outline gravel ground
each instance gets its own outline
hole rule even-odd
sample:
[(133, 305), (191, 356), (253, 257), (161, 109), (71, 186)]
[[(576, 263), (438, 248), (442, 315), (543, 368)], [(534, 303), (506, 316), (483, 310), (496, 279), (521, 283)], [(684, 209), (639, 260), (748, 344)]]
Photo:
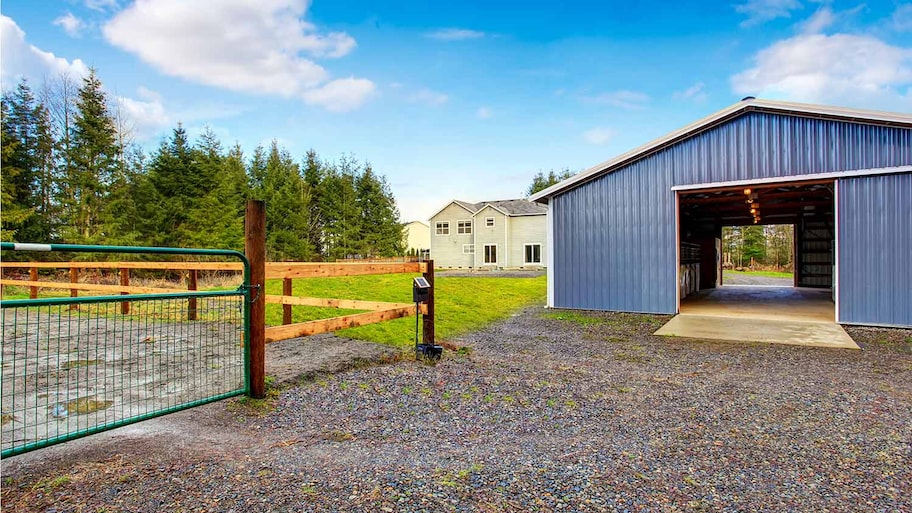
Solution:
[[(459, 341), (474, 349), (466, 354), (449, 353), (436, 365), (407, 361), (323, 375), (281, 393), (273, 410), (256, 417), (234, 400), (166, 417), (175, 424), (151, 434), (113, 433), (4, 460), (3, 507), (10, 511), (284, 511), (912, 511), (912, 331), (849, 327), (848, 331), (865, 350), (856, 351), (755, 344), (714, 343), (652, 337), (666, 316), (600, 313), (588, 317), (533, 308)], [(191, 437), (179, 428), (194, 422), (205, 428), (205, 436)]]

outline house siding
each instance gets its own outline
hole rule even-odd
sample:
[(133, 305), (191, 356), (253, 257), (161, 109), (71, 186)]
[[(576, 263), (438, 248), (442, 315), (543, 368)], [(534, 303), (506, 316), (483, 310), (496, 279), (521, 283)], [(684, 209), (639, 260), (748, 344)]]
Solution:
[(528, 216), (515, 216), (510, 219), (510, 228), (508, 244), (510, 266), (517, 267), (528, 266), (525, 262), (525, 244), (541, 244), (541, 264), (528, 264), (529, 267), (547, 267), (547, 255), (546, 250), (547, 228), (546, 217), (542, 215), (530, 215)]
[[(473, 234), (457, 234), (457, 221), (462, 220), (472, 220), (472, 214), (462, 207), (455, 204), (450, 204), (430, 220), (431, 258), (435, 260), (435, 265), (441, 267), (474, 267), (473, 254), (463, 254), (463, 245), (473, 243)], [(436, 222), (449, 222), (449, 235), (436, 235)]]
[[(553, 232), (553, 307), (662, 313), (675, 313), (677, 300), (676, 251), (676, 204), (672, 186), (803, 175), (848, 170), (902, 166), (912, 164), (912, 129), (756, 112), (749, 112), (649, 155), (607, 174), (583, 183), (550, 198)], [(870, 282), (870, 287), (888, 287), (890, 283)]]
[[(505, 267), (509, 266), (507, 248), (507, 232), (510, 228), (510, 222), (509, 218), (499, 211), (487, 205), (475, 214), (475, 246), (477, 267), (495, 267), (495, 265), (484, 263), (484, 245), (489, 244), (497, 244), (497, 262), (496, 267)], [(490, 228), (485, 226), (485, 219), (492, 216), (495, 220), (495, 226)]]
[(407, 224), (404, 229), (406, 250), (425, 250), (430, 249), (430, 230), (428, 226), (420, 222), (415, 221)]

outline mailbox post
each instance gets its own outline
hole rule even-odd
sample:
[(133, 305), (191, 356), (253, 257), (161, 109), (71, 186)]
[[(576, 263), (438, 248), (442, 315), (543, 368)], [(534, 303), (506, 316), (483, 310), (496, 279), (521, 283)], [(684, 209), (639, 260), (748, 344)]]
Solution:
[(443, 350), (442, 346), (437, 345), (432, 341), (425, 340), (420, 344), (418, 335), (419, 329), (420, 304), (428, 302), (431, 292), (431, 285), (427, 279), (423, 277), (416, 277), (413, 281), (413, 300), (416, 304), (416, 323), (415, 340), (416, 358), (440, 359)]

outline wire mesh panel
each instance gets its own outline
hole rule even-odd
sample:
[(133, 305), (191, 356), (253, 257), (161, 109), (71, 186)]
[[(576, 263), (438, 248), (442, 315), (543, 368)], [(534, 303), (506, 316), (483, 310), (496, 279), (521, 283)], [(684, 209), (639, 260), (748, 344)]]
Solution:
[[(2, 458), (189, 407), (245, 393), (248, 389), (246, 338), (249, 307), (246, 283), (237, 290), (93, 297), (4, 300), (0, 306), (2, 322), (2, 347), (0, 358), (0, 442)], [(131, 307), (121, 307), (126, 299)]]
[(244, 392), (243, 296), (197, 298), (198, 321), (187, 321), (187, 299), (150, 299), (132, 302), (131, 314), (120, 314), (120, 302), (113, 301), (79, 305), (79, 310), (71, 310), (69, 305), (9, 307), (7, 302), (2, 309), (2, 451), (12, 454), (197, 404)]

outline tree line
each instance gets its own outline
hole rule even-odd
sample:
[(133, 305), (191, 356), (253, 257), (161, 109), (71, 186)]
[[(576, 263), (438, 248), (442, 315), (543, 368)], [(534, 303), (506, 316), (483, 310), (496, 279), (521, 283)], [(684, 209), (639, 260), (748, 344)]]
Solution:
[(744, 226), (723, 227), (723, 263), (736, 268), (749, 267), (755, 265), (769, 266), (788, 271), (793, 270), (794, 266), (793, 258), (794, 248), (793, 225), (748, 225)]
[(66, 74), (45, 82), (36, 93), (25, 80), (2, 94), (2, 138), (0, 235), (3, 241), (55, 243), (219, 248), (244, 250), (244, 209), (248, 198), (264, 199), (267, 206), (267, 258), (273, 261), (301, 261), (400, 255), (405, 250), (397, 205), (385, 177), (374, 172), (371, 165), (346, 156), (335, 162), (322, 161), (312, 149), (298, 162), (274, 141), (267, 147), (257, 147), (248, 157), (238, 144), (226, 148), (209, 128), (193, 142), (180, 124), (148, 155), (133, 140), (133, 131), (117, 106), (110, 101), (94, 69), (78, 84)]

